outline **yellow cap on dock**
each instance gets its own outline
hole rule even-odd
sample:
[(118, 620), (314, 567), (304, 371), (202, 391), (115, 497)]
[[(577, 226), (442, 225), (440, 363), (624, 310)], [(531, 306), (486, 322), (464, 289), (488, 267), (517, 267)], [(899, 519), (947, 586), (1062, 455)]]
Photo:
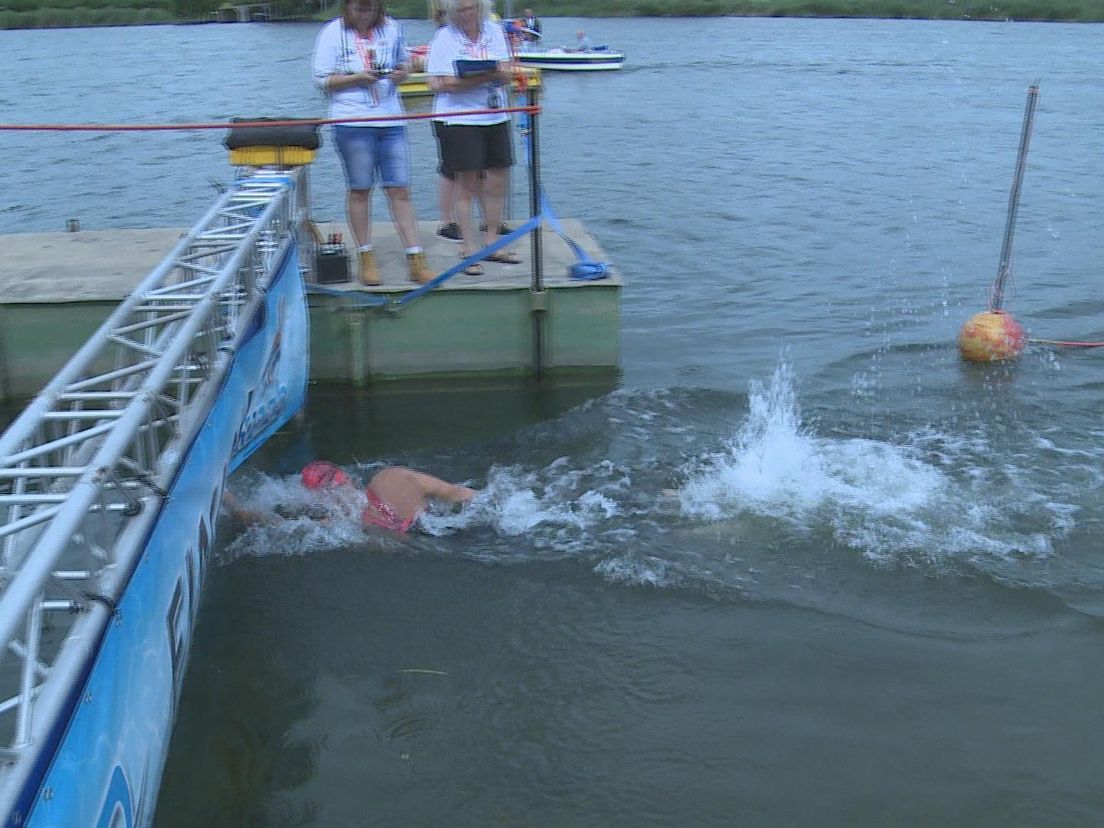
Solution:
[(272, 165), (287, 166), (302, 166), (312, 163), (316, 154), (316, 150), (292, 146), (251, 146), (229, 150), (231, 164), (237, 166), (268, 166)]

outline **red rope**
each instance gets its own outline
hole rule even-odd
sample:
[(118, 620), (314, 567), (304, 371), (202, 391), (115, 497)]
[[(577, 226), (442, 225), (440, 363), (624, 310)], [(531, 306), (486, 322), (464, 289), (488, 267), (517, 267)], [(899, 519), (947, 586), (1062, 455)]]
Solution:
[(1066, 347), (1080, 347), (1085, 348), (1104, 347), (1104, 342), (1100, 341), (1068, 341), (1044, 339), (1032, 339), (1027, 340), (1032, 344), (1039, 344)]
[(0, 131), (151, 131), (229, 129), (249, 127), (278, 127), (368, 122), (384, 120), (413, 120), (438, 118), (444, 115), (466, 115), (522, 112), (539, 115), (540, 106), (521, 106), (492, 109), (464, 110), (446, 113), (422, 113), (391, 116), (376, 116), (355, 118), (323, 119), (301, 119), (170, 124), (0, 124)]

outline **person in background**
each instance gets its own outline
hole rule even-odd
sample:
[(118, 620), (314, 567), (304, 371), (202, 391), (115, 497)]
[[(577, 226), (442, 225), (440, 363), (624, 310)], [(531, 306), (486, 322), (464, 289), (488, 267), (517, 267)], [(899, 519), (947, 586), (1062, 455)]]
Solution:
[[(439, 159), (438, 172), (438, 205), (441, 218), (441, 223), (437, 231), (438, 236), (451, 241), (463, 241), (459, 225), (455, 220), (455, 211), (456, 191), (455, 174), (446, 168), (443, 159)], [(434, 136), (439, 148), (441, 139), (440, 132), (444, 125), (442, 121), (434, 120), (433, 125)]]
[[(441, 129), (444, 125), (443, 121), (433, 118), (432, 123), (433, 134), (438, 147), (439, 162), (438, 169), (438, 204), (441, 223), (436, 234), (443, 238), (453, 241), (461, 241), (460, 229), (454, 218), (456, 189), (454, 173), (447, 169), (440, 155)], [(444, 9), (437, 7), (434, 11), (433, 19), (438, 29), (449, 25)]]
[[(460, 232), (459, 225), (455, 220), (455, 204), (457, 192), (454, 173), (446, 170), (443, 160), (439, 158), (438, 176), (438, 206), (442, 221), (437, 231), (437, 235), (447, 240), (459, 242), (463, 240)], [(433, 124), (433, 134), (440, 148), (440, 129), (443, 123), (434, 119)], [(512, 230), (506, 222), (500, 221), (497, 233), (501, 236), (508, 235)], [(485, 221), (480, 227), (481, 232), (486, 230)], [(483, 175), (479, 182), (482, 184)]]
[(583, 52), (592, 50), (592, 44), (587, 36), (585, 31), (579, 29), (576, 34), (576, 43), (574, 47), (566, 50), (566, 51)]
[[(459, 226), (455, 219), (455, 204), (457, 191), (454, 173), (446, 169), (439, 150), (438, 181), (438, 204), (441, 223), (436, 234), (445, 239), (458, 242), (463, 241)], [(444, 9), (437, 8), (434, 13), (434, 20), (439, 28), (448, 24)], [(440, 147), (440, 128), (444, 122), (433, 119), (433, 133), (439, 149)], [(499, 222), (498, 235), (508, 235), (512, 229), (504, 222)], [(485, 221), (481, 227), (481, 231), (485, 231), (486, 227)]]
[[(457, 189), (454, 216), (463, 241), (460, 258), (495, 241), (501, 222), (508, 168), (514, 163), (509, 114), (492, 111), (506, 106), (506, 96), (502, 85), (512, 80), (508, 63), (510, 56), (502, 27), (491, 22), (491, 0), (443, 0), (441, 6), (446, 12), (448, 25), (438, 29), (431, 42), (427, 63), (430, 86), (435, 93), (433, 111), (440, 114), (439, 145), (443, 168), (454, 172)], [(455, 63), (459, 60), (495, 62), (492, 70), (462, 77)], [(513, 264), (520, 262), (520, 257), (512, 251), (504, 249), (487, 256), (486, 261)], [(472, 201), (480, 203), (485, 223), (480, 244), (472, 217)], [(482, 264), (475, 263), (464, 270), (470, 275), (483, 274)], [(455, 115), (449, 113), (466, 110), (493, 110), (479, 114)]]
[(539, 35), (541, 34), (541, 24), (531, 8), (526, 8), (524, 11), (523, 24), (525, 28)]
[(401, 27), (387, 15), (380, 0), (343, 0), (342, 16), (327, 23), (317, 35), (312, 61), (314, 83), (330, 98), (330, 118), (355, 118), (378, 117), (382, 120), (334, 124), (333, 135), (347, 181), (347, 215), (350, 229), (359, 250), (359, 282), (369, 286), (382, 284), (372, 245), (372, 190), (378, 179), (385, 190), (395, 228), (406, 249), (409, 279), (422, 284), (433, 279), (418, 238), (417, 224), (410, 193), (410, 149), (405, 121), (386, 119), (405, 113), (397, 86), (408, 74), (408, 55)]
[[(431, 500), (460, 505), (469, 502), (478, 492), (466, 486), (450, 483), (428, 474), (404, 467), (392, 466), (377, 471), (363, 491), (364, 496), (361, 520), (364, 525), (385, 529), (400, 534), (408, 532), (422, 512), (427, 509)], [(335, 499), (358, 498), (360, 494), (357, 486), (343, 470), (329, 461), (315, 460), (303, 468), (300, 474), (301, 483), (306, 489), (324, 492)], [(247, 523), (278, 523), (285, 519), (275, 511), (247, 509), (228, 490), (223, 497), (224, 506), (238, 519)]]

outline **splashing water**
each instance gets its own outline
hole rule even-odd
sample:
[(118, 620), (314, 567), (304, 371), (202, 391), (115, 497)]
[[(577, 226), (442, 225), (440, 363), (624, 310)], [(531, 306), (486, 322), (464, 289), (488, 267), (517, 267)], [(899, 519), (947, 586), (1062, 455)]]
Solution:
[[(489, 528), (501, 538), (531, 537), (536, 548), (551, 551), (556, 558), (581, 552), (587, 545), (588, 534), (622, 511), (615, 497), (630, 485), (627, 473), (606, 460), (589, 469), (571, 469), (567, 458), (559, 458), (541, 471), (527, 470), (519, 466), (490, 468), (486, 485), (463, 510), (433, 502), (415, 523), (421, 534), (445, 538), (462, 530)], [(239, 498), (246, 509), (269, 513), (274, 507), (281, 519), (250, 525), (227, 546), (221, 557), (227, 562), (244, 556), (303, 555), (368, 542), (392, 547), (407, 542), (401, 536), (361, 526), (360, 516), (366, 502), (361, 492), (354, 489), (342, 490), (340, 494), (305, 490), (295, 477), (285, 479), (259, 475)], [(472, 557), (502, 560), (502, 553), (489, 554), (477, 547), (464, 549)]]
[[(470, 558), (494, 564), (579, 558), (608, 580), (643, 585), (778, 593), (779, 584), (826, 576), (823, 569), (860, 563), (918, 568), (926, 572), (982, 572), (999, 581), (1030, 585), (1063, 580), (1050, 565), (1057, 545), (1076, 529), (1080, 498), (1102, 479), (1099, 455), (1076, 455), (1037, 434), (1015, 435), (1031, 450), (1007, 452), (985, 423), (960, 428), (928, 426), (882, 440), (865, 437), (823, 437), (802, 421), (791, 366), (782, 359), (767, 385), (751, 383), (746, 416), (733, 430), (733, 396), (704, 391), (616, 392), (514, 437), (520, 462), (491, 466), (484, 478), (465, 481), (481, 490), (464, 509), (434, 508), (420, 517), (414, 538), (398, 538), (363, 528), (358, 520), (362, 502), (340, 504), (303, 489), (298, 482), (262, 477), (245, 503), (251, 507), (282, 502), (292, 514), (322, 509), (324, 517), (293, 517), (279, 526), (252, 526), (230, 544), (227, 555), (290, 555), (363, 544)], [(554, 459), (541, 466), (526, 465), (535, 444)]]
[(779, 515), (796, 515), (821, 503), (834, 482), (825, 468), (825, 460), (817, 450), (816, 441), (802, 428), (793, 388), (791, 368), (783, 363), (776, 370), (770, 387), (764, 390), (760, 384), (753, 383), (749, 403), (749, 418), (740, 433), (726, 444), (726, 451), (694, 461), (679, 495), (683, 512), (688, 516), (714, 520), (730, 518), (746, 510)]
[(601, 535), (605, 525), (625, 511), (620, 501), (632, 483), (628, 471), (606, 460), (584, 469), (572, 469), (567, 457), (560, 458), (538, 471), (516, 466), (491, 468), (485, 488), (462, 511), (443, 514), (432, 512), (423, 515), (420, 522), (426, 532), (439, 536), (478, 526), (490, 527), (498, 535), (505, 538), (528, 537), (536, 549), (550, 552), (559, 557), (582, 553)]
[(220, 560), (225, 563), (242, 557), (299, 556), (366, 542), (370, 538), (377, 543), (387, 541), (380, 533), (365, 535), (359, 517), (364, 504), (362, 492), (352, 489), (344, 490), (339, 497), (333, 492), (313, 491), (303, 488), (297, 477), (283, 478), (261, 475), (246, 484), (247, 492), (238, 496), (246, 509), (274, 515), (274, 520), (249, 525), (220, 552)]
[(905, 436), (905, 446), (863, 439), (821, 439), (801, 424), (790, 367), (785, 362), (775, 370), (769, 389), (753, 383), (747, 422), (723, 450), (691, 461), (684, 470), (686, 481), (678, 494), (684, 516), (714, 522), (765, 518), (784, 522), (791, 533), (804, 534), (827, 530), (834, 543), (859, 550), (868, 559), (877, 563), (922, 562), (940, 567), (959, 558), (975, 563), (987, 556), (1005, 560), (1015, 556), (1045, 557), (1053, 552), (1053, 541), (1073, 528), (1070, 516), (1075, 507), (1034, 491), (1025, 471), (1004, 460), (995, 466), (987, 443), (928, 431)]

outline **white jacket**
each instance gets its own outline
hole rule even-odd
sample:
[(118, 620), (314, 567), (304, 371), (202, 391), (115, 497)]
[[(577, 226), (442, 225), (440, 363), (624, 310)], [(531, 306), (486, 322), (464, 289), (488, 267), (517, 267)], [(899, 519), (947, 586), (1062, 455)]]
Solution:
[[(444, 26), (438, 29), (431, 41), (427, 61), (427, 71), (430, 75), (455, 76), (456, 72), (455, 63), (456, 59), (464, 59), (505, 61), (509, 59), (509, 51), (502, 26), (486, 20), (482, 25), (479, 38), (474, 42), (467, 39), (455, 26)], [(507, 90), (489, 82), (461, 92), (443, 92), (434, 96), (433, 113), (468, 110), (486, 109), (493, 94), (498, 106), (507, 106)], [(490, 114), (446, 117), (436, 119), (448, 124), (488, 125), (510, 120), (509, 113), (488, 113)]]
[[(330, 98), (330, 118), (389, 116), (403, 114), (404, 110), (397, 86), (390, 78), (382, 78), (370, 87), (350, 86), (331, 93), (325, 89), (325, 82), (330, 75), (362, 72), (374, 68), (396, 69), (407, 65), (409, 57), (402, 29), (394, 19), (385, 16), (383, 25), (375, 29), (369, 38), (361, 38), (356, 31), (345, 27), (341, 17), (327, 23), (318, 34), (312, 59), (312, 73), (315, 84)], [(385, 121), (352, 123), (350, 126), (388, 126), (405, 125), (405, 121)]]

